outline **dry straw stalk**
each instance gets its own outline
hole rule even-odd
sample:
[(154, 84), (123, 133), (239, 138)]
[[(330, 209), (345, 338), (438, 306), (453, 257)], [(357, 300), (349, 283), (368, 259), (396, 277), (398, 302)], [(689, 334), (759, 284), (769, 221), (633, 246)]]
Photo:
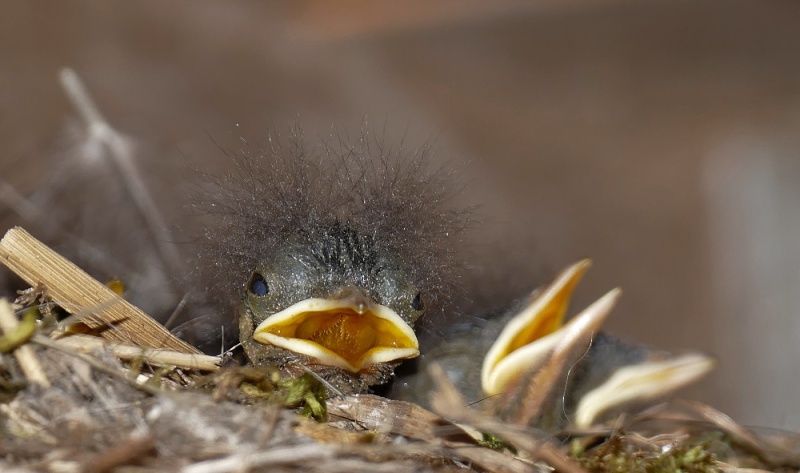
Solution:
[(87, 317), (81, 320), (90, 328), (99, 330), (105, 339), (147, 348), (161, 348), (188, 354), (200, 354), (199, 350), (174, 336), (160, 324), (88, 274), (19, 227), (9, 230), (0, 242), (0, 261), (8, 267), (34, 288), (44, 288), (46, 297), (73, 314), (85, 311), (93, 312), (94, 317)]

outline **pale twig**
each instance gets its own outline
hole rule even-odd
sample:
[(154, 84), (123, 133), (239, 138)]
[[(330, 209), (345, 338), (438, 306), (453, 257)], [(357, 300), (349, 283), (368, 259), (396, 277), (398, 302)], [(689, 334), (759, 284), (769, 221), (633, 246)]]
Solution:
[(135, 163), (132, 143), (123, 135), (110, 126), (92, 100), (87, 90), (74, 70), (66, 68), (60, 71), (60, 80), (67, 96), (86, 123), (90, 140), (94, 140), (106, 146), (125, 184), (127, 190), (144, 219), (156, 247), (163, 261), (173, 274), (182, 274), (183, 264), (167, 230), (166, 220), (146, 186)]
[(173, 366), (204, 371), (215, 371), (219, 370), (220, 357), (198, 354), (190, 354), (161, 349), (153, 349), (107, 341), (93, 336), (74, 334), (59, 339), (58, 343), (85, 353), (91, 353), (97, 350), (108, 350), (115, 356), (124, 360), (142, 360), (150, 364)]
[[(29, 382), (40, 385), (44, 387), (50, 387), (50, 383), (43, 370), (31, 346), (26, 344), (21, 346), (14, 350), (14, 354), (24, 374)], [(17, 327), (18, 322), (10, 303), (4, 297), (0, 301), (0, 327), (6, 334), (12, 331)]]
[(257, 467), (267, 465), (274, 466), (293, 463), (304, 464), (311, 462), (317, 463), (325, 459), (333, 458), (335, 452), (319, 444), (309, 444), (295, 447), (281, 447), (266, 451), (255, 451), (244, 453), (239, 453), (224, 458), (206, 461), (187, 466), (179, 471), (186, 473), (212, 473), (247, 471), (249, 467)]
[(233, 352), (233, 351), (242, 346), (242, 343), (238, 343), (231, 347), (227, 350), (222, 353), (221, 356), (227, 355), (231, 355)]
[(188, 301), (188, 294), (184, 294), (167, 320), (164, 324), (165, 328), (169, 329), (180, 314), (186, 306)]

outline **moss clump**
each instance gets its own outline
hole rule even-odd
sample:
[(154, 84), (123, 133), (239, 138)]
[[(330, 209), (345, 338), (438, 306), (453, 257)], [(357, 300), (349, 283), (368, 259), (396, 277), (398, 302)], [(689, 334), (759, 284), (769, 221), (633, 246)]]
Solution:
[(12, 330), (5, 331), (0, 337), (0, 353), (9, 353), (26, 343), (34, 335), (36, 328), (36, 322), (38, 317), (38, 313), (35, 309), (29, 310), (24, 311), (23, 317), (18, 326)]
[(482, 439), (478, 441), (479, 445), (495, 450), (507, 450), (513, 454), (517, 455), (518, 451), (514, 445), (502, 438), (493, 434), (484, 432), (482, 435)]
[(590, 472), (635, 473), (709, 473), (722, 471), (717, 465), (716, 456), (713, 452), (712, 441), (707, 439), (686, 439), (666, 444), (659, 442), (646, 443), (639, 439), (635, 442), (621, 433), (613, 435), (602, 443), (589, 449), (584, 449), (578, 440), (573, 441), (570, 454), (583, 468)]
[(210, 391), (215, 401), (228, 400), (244, 404), (256, 404), (264, 402), (290, 408), (297, 408), (302, 415), (321, 421), (325, 421), (327, 417), (326, 401), (327, 397), (325, 386), (316, 378), (309, 373), (296, 378), (289, 377), (281, 374), (276, 368), (267, 366), (259, 367), (245, 366), (243, 367), (226, 367), (219, 372), (203, 378), (196, 383), (196, 387)]

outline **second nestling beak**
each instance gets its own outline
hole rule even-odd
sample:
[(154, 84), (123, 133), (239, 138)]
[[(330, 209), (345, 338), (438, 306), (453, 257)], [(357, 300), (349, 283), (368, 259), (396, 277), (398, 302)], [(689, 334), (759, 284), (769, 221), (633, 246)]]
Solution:
[(503, 392), (512, 382), (545, 358), (561, 337), (563, 322), (573, 290), (590, 265), (589, 260), (583, 260), (566, 269), (549, 285), (532, 293), (524, 309), (507, 322), (484, 358), (481, 373), (481, 384), (485, 395), (494, 395)]
[[(714, 359), (696, 352), (674, 357), (624, 343), (598, 332), (620, 295), (618, 288), (609, 292), (564, 324), (563, 320), (574, 288), (591, 263), (587, 259), (568, 267), (549, 285), (533, 294), (524, 308), (508, 321), (485, 357), (481, 374), (481, 383), (485, 395), (500, 395), (501, 411), (513, 410), (515, 418), (535, 418), (544, 415), (539, 406), (555, 395), (565, 402), (572, 396), (574, 405), (561, 407), (572, 411), (574, 426), (587, 427), (603, 414), (630, 403), (636, 403), (664, 396), (705, 376), (715, 365)], [(556, 391), (565, 387), (575, 396), (559, 395)], [(573, 371), (573, 379), (564, 379)], [(522, 405), (513, 407), (519, 401)]]
[(384, 363), (417, 357), (419, 353), (419, 343), (413, 330), (397, 313), (388, 307), (352, 297), (338, 300), (315, 298), (306, 299), (266, 318), (254, 331), (253, 339), (259, 343), (277, 346), (293, 352), (311, 357), (314, 363), (340, 368), (355, 374), (378, 363)]

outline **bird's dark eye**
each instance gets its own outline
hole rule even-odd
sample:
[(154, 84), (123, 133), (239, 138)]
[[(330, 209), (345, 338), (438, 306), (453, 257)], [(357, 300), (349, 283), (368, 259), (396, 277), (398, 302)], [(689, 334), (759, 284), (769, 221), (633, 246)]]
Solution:
[(269, 288), (267, 283), (261, 274), (255, 272), (248, 283), (248, 290), (252, 293), (259, 296), (264, 296), (268, 294)]
[(421, 298), (421, 294), (419, 293), (418, 292), (412, 302), (412, 308), (415, 310), (419, 311), (424, 310), (424, 304)]

